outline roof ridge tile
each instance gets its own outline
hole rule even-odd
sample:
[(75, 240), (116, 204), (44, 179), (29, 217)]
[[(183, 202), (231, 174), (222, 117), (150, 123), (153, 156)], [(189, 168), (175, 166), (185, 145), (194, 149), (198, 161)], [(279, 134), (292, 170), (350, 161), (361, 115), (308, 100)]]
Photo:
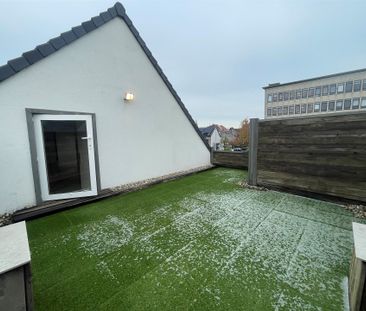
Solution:
[(103, 19), (98, 15), (99, 16), (92, 17), (91, 20), (94, 24), (97, 28), (98, 27), (104, 24), (105, 23)]
[(108, 11), (106, 11), (101, 13), (98, 15), (102, 18), (104, 22), (107, 22), (111, 20), (112, 18), (112, 17)]
[(49, 43), (57, 50), (61, 49), (62, 47), (66, 45), (66, 43), (64, 39), (60, 36), (53, 38), (49, 40)]
[(8, 61), (8, 65), (10, 65), (12, 69), (16, 72), (18, 72), (27, 67), (30, 65), (26, 59), (22, 56)]
[(43, 57), (43, 56), (36, 48), (27, 52), (24, 52), (22, 55), (28, 62), (31, 65), (44, 58)]
[(10, 65), (6, 64), (0, 67), (0, 81), (2, 81), (8, 78), (16, 73), (12, 68)]
[(78, 38), (75, 33), (71, 30), (70, 30), (68, 31), (67, 31), (61, 34), (61, 36), (66, 43), (67, 44), (68, 44), (74, 41)]
[(107, 10), (110, 14), (112, 18), (116, 17), (117, 16), (117, 12), (115, 7), (112, 7)]
[(90, 20), (85, 22), (84, 22), (81, 24), (85, 31), (88, 32), (89, 32), (97, 28), (93, 22), (94, 21)]
[(80, 26), (76, 26), (72, 28), (73, 33), (79, 38), (86, 34), (87, 33), (83, 27), (84, 26), (78, 25)]
[(43, 44), (39, 45), (35, 48), (43, 55), (41, 56), (46, 57), (51, 54), (55, 52), (57, 50), (49, 43), (45, 43)]
[(125, 16), (126, 16), (126, 12), (124, 7), (120, 2), (116, 2), (114, 6), (115, 10), (116, 8), (117, 15), (122, 16), (120, 17)]

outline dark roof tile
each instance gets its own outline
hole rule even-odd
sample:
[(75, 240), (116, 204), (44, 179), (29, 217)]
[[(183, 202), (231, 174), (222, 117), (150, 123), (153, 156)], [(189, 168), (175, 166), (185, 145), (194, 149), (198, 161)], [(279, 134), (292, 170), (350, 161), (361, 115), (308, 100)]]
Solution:
[(61, 36), (66, 43), (67, 44), (68, 44), (74, 41), (78, 38), (74, 33), (74, 32), (70, 30), (70, 31), (65, 32), (61, 34)]
[(22, 54), (23, 57), (25, 57), (29, 64), (33, 64), (38, 61), (42, 59), (43, 59), (43, 55), (36, 49), (29, 51)]
[(41, 53), (43, 57), (46, 57), (56, 51), (56, 49), (49, 43), (44, 43), (46, 44), (42, 44), (38, 46), (37, 45), (37, 50)]
[(88, 32), (92, 31), (92, 30), (96, 29), (96, 27), (92, 21), (91, 20), (89, 21), (83, 22), (82, 25), (85, 31)]
[(7, 64), (0, 67), (0, 81), (2, 81), (8, 78), (16, 73), (11, 67), (11, 66)]
[(127, 25), (131, 26), (133, 24), (130, 18), (126, 15), (123, 16), (124, 21), (128, 24)]
[(135, 37), (138, 37), (139, 36), (139, 32), (138, 31), (135, 27), (131, 27), (131, 30)]
[(111, 7), (113, 8), (109, 8), (108, 11), (113, 19), (115, 17), (117, 16), (117, 12), (115, 8), (116, 7)]
[(146, 46), (146, 44), (143, 39), (139, 36), (137, 39), (137, 40), (141, 46)]
[(104, 23), (103, 19), (99, 16), (96, 16), (91, 19), (95, 26), (98, 27), (104, 24)]
[(80, 26), (73, 27), (72, 30), (75, 35), (79, 38), (87, 33), (84, 28), (80, 25)]
[(62, 38), (63, 37), (58, 37), (54, 38), (50, 40), (49, 41), (50, 44), (57, 50), (58, 50), (67, 44), (66, 43)]
[(100, 13), (100, 17), (102, 18), (104, 22), (107, 22), (112, 19), (112, 17), (108, 11)]
[(121, 3), (117, 2), (114, 6), (115, 10), (116, 8), (117, 15), (119, 15), (121, 17), (127, 16), (126, 15), (125, 9)]
[(199, 128), (199, 129), (204, 136), (207, 137), (211, 136), (211, 135), (215, 129), (217, 127), (214, 125), (210, 125), (210, 126), (203, 128)]
[(18, 72), (25, 68), (29, 66), (29, 64), (27, 60), (22, 56), (8, 61), (8, 65), (10, 65), (14, 71)]

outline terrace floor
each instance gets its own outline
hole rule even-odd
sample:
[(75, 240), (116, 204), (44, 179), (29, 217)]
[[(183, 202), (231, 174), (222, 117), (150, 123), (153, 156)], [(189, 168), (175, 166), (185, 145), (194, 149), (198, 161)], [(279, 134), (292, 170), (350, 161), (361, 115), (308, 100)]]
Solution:
[(350, 212), (337, 205), (278, 192), (243, 189), (237, 183), (246, 177), (246, 171), (218, 168), (164, 183), (136, 192), (118, 196), (28, 222), (27, 226), (31, 249), (35, 303), (36, 310), (271, 310), (344, 310), (347, 299), (347, 277), (353, 244), (350, 224), (355, 220)]

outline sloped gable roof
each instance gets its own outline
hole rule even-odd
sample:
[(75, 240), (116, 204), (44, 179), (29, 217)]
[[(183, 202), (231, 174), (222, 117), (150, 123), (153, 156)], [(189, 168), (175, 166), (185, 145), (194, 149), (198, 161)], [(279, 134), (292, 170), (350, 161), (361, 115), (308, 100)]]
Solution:
[(148, 48), (130, 19), (126, 13), (125, 9), (120, 2), (116, 2), (114, 6), (87, 21), (83, 22), (81, 25), (74, 27), (70, 30), (63, 33), (59, 36), (51, 39), (46, 43), (39, 45), (34, 49), (22, 54), (22, 56), (8, 61), (6, 65), (0, 66), (0, 83), (26, 68), (45, 58), (99, 27), (117, 17), (121, 18), (126, 24), (150, 61), (164, 82), (197, 133), (209, 151), (210, 147), (207, 142), (203, 137), (195, 122), (194, 121), (178, 95)]
[[(204, 137), (208, 137), (211, 136), (215, 129), (217, 129), (216, 125), (210, 125), (210, 126), (203, 128), (199, 128), (200, 131)], [(221, 137), (219, 130), (218, 132)]]

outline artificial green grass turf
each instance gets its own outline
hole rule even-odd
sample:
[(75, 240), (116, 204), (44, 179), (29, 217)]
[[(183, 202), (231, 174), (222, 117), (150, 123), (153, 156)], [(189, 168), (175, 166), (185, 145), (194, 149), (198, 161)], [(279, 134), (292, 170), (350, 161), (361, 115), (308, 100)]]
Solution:
[(246, 171), (218, 168), (128, 194), (119, 196), (28, 222), (27, 226), (31, 249), (36, 310), (271, 310), (301, 310), (321, 308), (327, 310), (344, 310), (345, 283), (352, 247), (351, 223), (354, 219), (351, 213), (336, 205), (277, 192), (249, 190), (238, 187), (238, 181), (246, 177)]

